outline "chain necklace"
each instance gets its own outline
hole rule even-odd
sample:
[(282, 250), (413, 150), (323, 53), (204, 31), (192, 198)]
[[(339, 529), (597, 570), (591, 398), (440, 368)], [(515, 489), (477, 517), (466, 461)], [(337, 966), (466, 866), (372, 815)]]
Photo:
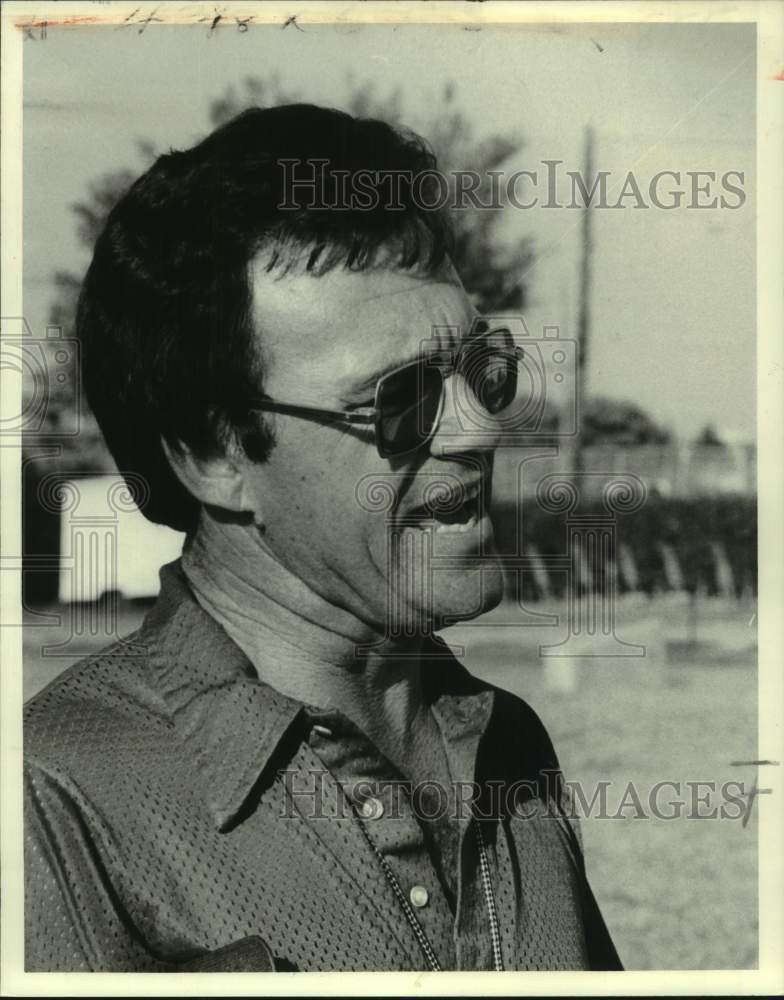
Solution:
[[(441, 967), (433, 947), (419, 921), (395, 875), (386, 859), (370, 837), (362, 819), (357, 816), (361, 830), (377, 857), (388, 883), (395, 895), (408, 922), (417, 938), (430, 971), (441, 971)], [(474, 831), (479, 857), (480, 874), (489, 918), (494, 971), (504, 971), (499, 928), (485, 841), (476, 817), (472, 817), (471, 825)]]
[(488, 912), (490, 927), (494, 966), (495, 971), (503, 971), (503, 962), (501, 948), (500, 932), (492, 887), (489, 864), (484, 839), (479, 823), (474, 816), (472, 823), (478, 847), (481, 875)]

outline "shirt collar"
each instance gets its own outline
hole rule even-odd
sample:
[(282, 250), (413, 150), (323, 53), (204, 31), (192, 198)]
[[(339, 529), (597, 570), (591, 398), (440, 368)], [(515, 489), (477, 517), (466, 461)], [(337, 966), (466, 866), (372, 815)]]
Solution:
[[(312, 716), (301, 702), (289, 697), (260, 680), (253, 665), (222, 627), (199, 605), (177, 560), (160, 569), (161, 591), (158, 600), (145, 619), (139, 641), (147, 646), (150, 682), (162, 700), (169, 719), (194, 760), (213, 821), (221, 832), (229, 829), (254, 788), (260, 785), (287, 736), (305, 735)], [(452, 655), (447, 644), (434, 636), (426, 649), (434, 655), (423, 664), (423, 686), (445, 740), (458, 749), (462, 748), (471, 756), (470, 769), (474, 769), (476, 744), (487, 729), (494, 704), (494, 689), (471, 675)], [(277, 766), (286, 763), (278, 753)]]
[(203, 784), (204, 794), (215, 824), (222, 831), (229, 827), (255, 785), (260, 781), (282, 740), (298, 721), (304, 722), (301, 703), (282, 694), (259, 679), (252, 664), (221, 626), (198, 604), (177, 561), (160, 569), (161, 591), (158, 600), (144, 621), (140, 641), (147, 644), (151, 684), (164, 701), (166, 713), (193, 759)]

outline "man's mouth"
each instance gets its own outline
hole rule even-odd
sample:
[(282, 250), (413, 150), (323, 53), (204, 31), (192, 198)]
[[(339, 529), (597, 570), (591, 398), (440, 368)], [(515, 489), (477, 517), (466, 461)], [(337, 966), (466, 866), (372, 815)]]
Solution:
[(427, 526), (433, 526), (436, 533), (451, 534), (468, 533), (478, 525), (483, 513), (482, 480), (475, 483), (433, 491), (433, 495), (423, 504), (413, 510), (405, 518), (407, 524), (421, 529)]
[(453, 511), (433, 512), (432, 518), (435, 523), (435, 533), (461, 533), (468, 532), (477, 525), (480, 515), (480, 500), (478, 496), (468, 500)]

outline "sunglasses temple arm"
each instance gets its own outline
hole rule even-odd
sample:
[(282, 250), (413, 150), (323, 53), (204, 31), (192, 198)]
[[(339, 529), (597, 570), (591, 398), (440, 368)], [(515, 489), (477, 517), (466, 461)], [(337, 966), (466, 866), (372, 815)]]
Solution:
[(319, 418), (326, 420), (342, 420), (351, 424), (372, 424), (376, 418), (372, 412), (346, 411), (328, 409), (280, 402), (273, 400), (261, 400), (252, 409), (259, 412), (275, 412), (288, 415)]

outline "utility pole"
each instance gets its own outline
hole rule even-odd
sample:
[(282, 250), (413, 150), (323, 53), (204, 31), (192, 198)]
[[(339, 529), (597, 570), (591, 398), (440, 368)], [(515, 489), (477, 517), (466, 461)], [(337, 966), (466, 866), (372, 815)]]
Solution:
[[(587, 367), (590, 343), (590, 296), (592, 276), (592, 230), (593, 214), (590, 198), (583, 209), (582, 224), (582, 252), (580, 264), (577, 328), (578, 349), (576, 382), (578, 395), (578, 427), (574, 450), (574, 471), (580, 473), (584, 467), (582, 417), (587, 398)], [(583, 180), (586, 190), (591, 193), (594, 180), (593, 173), (594, 131), (590, 124), (585, 131), (585, 142)]]

